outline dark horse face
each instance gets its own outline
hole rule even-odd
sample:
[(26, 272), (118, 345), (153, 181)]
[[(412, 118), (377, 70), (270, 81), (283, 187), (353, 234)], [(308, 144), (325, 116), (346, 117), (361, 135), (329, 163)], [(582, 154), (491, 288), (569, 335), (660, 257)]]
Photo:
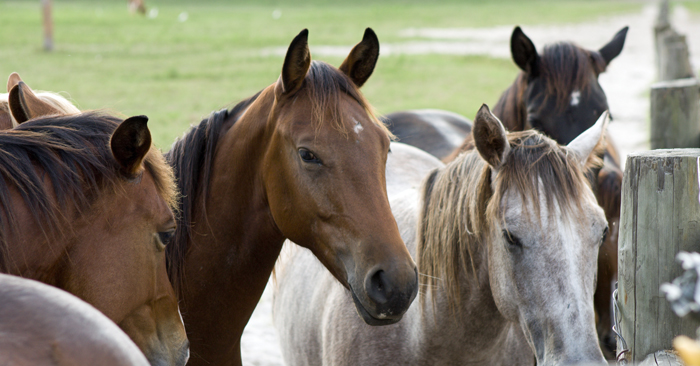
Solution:
[(584, 131), (591, 127), (608, 107), (606, 96), (598, 82), (598, 76), (621, 51), (624, 44), (628, 28), (624, 28), (617, 33), (610, 42), (597, 51), (587, 50), (568, 42), (562, 42), (546, 46), (542, 54), (538, 53), (533, 43), (522, 31), (519, 27), (515, 27), (511, 39), (511, 49), (513, 60), (523, 71), (516, 82), (520, 86), (515, 90), (519, 95), (519, 111), (520, 129), (534, 128), (548, 135), (561, 144), (567, 144)]

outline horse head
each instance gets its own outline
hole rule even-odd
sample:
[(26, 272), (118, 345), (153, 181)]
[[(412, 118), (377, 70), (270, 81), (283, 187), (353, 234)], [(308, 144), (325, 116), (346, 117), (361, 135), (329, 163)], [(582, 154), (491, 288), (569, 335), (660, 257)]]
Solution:
[(604, 361), (596, 334), (593, 300), (598, 252), (608, 231), (605, 215), (584, 175), (589, 166), (596, 157), (594, 152), (603, 135), (608, 116), (606, 111), (594, 125), (564, 147), (534, 130), (507, 134), (500, 122), (484, 105), (477, 114), (474, 124), (474, 139), (477, 151), (489, 165), (491, 196), (486, 211), (490, 228), (486, 234), (488, 245), (489, 284), (498, 310), (506, 319), (519, 324), (536, 357), (538, 365), (568, 364)]
[(415, 265), (401, 239), (387, 200), (385, 168), (391, 135), (384, 125), (378, 121), (358, 89), (372, 75), (379, 53), (379, 42), (374, 32), (368, 27), (361, 42), (355, 46), (338, 69), (324, 63), (312, 61), (307, 43), (308, 31), (304, 30), (292, 42), (287, 53), (280, 78), (274, 86), (274, 101), (268, 124), (271, 128), (270, 144), (265, 156), (263, 176), (270, 210), (276, 224), (285, 237), (311, 250), (342, 284), (351, 291), (358, 312), (366, 323), (373, 325), (390, 324), (399, 321), (417, 294), (417, 274)]
[[(175, 219), (172, 210), (176, 197), (172, 172), (159, 151), (153, 149), (145, 115), (123, 120), (93, 112), (75, 115), (34, 118), (0, 134), (0, 143), (7, 154), (0, 162), (0, 171), (4, 189), (10, 184), (10, 195), (5, 192), (0, 196), (1, 206), (13, 208), (0, 213), (0, 224), (4, 229), (0, 236), (0, 268), (9, 273), (39, 280), (70, 292), (98, 309), (125, 331), (153, 365), (167, 364), (184, 365), (188, 357), (188, 342), (178, 307), (178, 302), (168, 277), (165, 265), (165, 249), (175, 229)], [(43, 169), (41, 174), (21, 173)]]
[(533, 43), (523, 32), (520, 27), (515, 27), (511, 37), (511, 52), (513, 60), (522, 71), (511, 88), (502, 96), (494, 110), (495, 114), (502, 117), (511, 132), (533, 128), (542, 132), (562, 144), (567, 144), (595, 123), (598, 118), (608, 107), (606, 95), (598, 82), (598, 77), (621, 51), (624, 45), (628, 28), (624, 28), (617, 33), (610, 42), (598, 50), (587, 50), (569, 42), (561, 42), (545, 46), (542, 55), (538, 53)]

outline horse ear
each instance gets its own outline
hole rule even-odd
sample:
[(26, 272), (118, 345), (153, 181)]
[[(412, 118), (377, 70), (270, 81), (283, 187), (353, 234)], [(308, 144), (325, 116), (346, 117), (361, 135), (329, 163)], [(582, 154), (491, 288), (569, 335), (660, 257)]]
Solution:
[(619, 55), (624, 45), (629, 27), (626, 26), (619, 31), (618, 32), (609, 43), (604, 46), (598, 51), (606, 63), (606, 65), (610, 63), (613, 59)]
[(361, 87), (372, 74), (377, 62), (379, 55), (379, 41), (374, 31), (370, 28), (366, 28), (362, 41), (355, 46), (339, 68), (339, 70), (346, 74), (355, 84), (357, 87)]
[(580, 163), (582, 167), (585, 166), (591, 154), (602, 140), (605, 129), (610, 119), (608, 111), (605, 111), (599, 118), (596, 123), (577, 137), (566, 146), (576, 154), (577, 159)]
[(139, 173), (142, 162), (151, 147), (151, 135), (147, 125), (148, 117), (142, 115), (128, 118), (121, 123), (111, 136), (110, 145), (113, 155), (121, 167), (124, 174), (129, 178), (133, 178)]
[(309, 68), (311, 61), (311, 55), (308, 46), (308, 30), (304, 29), (293, 39), (288, 49), (283, 66), (280, 80), (278, 85), (281, 87), (281, 94), (290, 94), (296, 92), (302, 85)]
[(17, 122), (18, 123), (22, 123), (30, 119), (50, 115), (58, 115), (63, 114), (60, 110), (54, 107), (50, 104), (42, 100), (34, 94), (34, 92), (21, 80), (10, 90), (8, 99), (11, 112)]
[(9, 108), (9, 104), (6, 102), (0, 102), (0, 130), (5, 130), (13, 128), (12, 117)]
[(487, 105), (483, 104), (477, 113), (475, 118), (472, 132), (475, 145), (477, 150), (481, 156), (489, 165), (495, 169), (499, 168), (505, 160), (510, 151), (510, 146), (506, 134), (506, 130), (498, 118), (492, 114)]
[(18, 83), (22, 81), (22, 80), (18, 73), (14, 72), (12, 73), (11, 73), (8, 79), (7, 88), (7, 92), (9, 93), (13, 87), (17, 85)]
[(520, 69), (533, 76), (536, 76), (539, 59), (539, 56), (535, 47), (531, 40), (525, 35), (519, 26), (516, 26), (511, 37), (511, 53), (514, 61)]

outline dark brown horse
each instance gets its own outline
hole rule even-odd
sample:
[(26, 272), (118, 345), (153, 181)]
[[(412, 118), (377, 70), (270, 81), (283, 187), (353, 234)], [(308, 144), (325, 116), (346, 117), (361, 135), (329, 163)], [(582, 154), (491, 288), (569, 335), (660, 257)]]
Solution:
[[(603, 111), (608, 110), (607, 97), (598, 82), (598, 76), (621, 51), (624, 45), (628, 28), (624, 28), (617, 33), (610, 42), (597, 51), (584, 49), (570, 42), (562, 42), (545, 46), (542, 55), (538, 53), (533, 43), (519, 27), (515, 27), (511, 37), (511, 51), (514, 62), (521, 70), (515, 81), (501, 96), (493, 111), (509, 131), (539, 130), (563, 145), (567, 144), (594, 124)], [(597, 184), (593, 184), (600, 205), (605, 209), (610, 232), (600, 251), (598, 261), (599, 271), (595, 302), (598, 319), (598, 332), (608, 359), (614, 354), (614, 339), (611, 329), (610, 301), (611, 287), (617, 272), (617, 238), (622, 175), (617, 152), (608, 140), (605, 164), (598, 175)], [(434, 111), (428, 119), (414, 112), (409, 118), (399, 113), (387, 115), (388, 124), (399, 140), (418, 146), (447, 162), (454, 160), (460, 153), (472, 147), (472, 141), (468, 131), (447, 137), (445, 125), (450, 126), (449, 131), (459, 131), (454, 125), (454, 118), (445, 112), (441, 114)], [(444, 132), (440, 134), (434, 132), (423, 138), (418, 138), (421, 131), (430, 130)], [(465, 138), (461, 147), (453, 142), (458, 138)], [(452, 147), (452, 154), (443, 153)], [(414, 140), (421, 140), (421, 145), (415, 144)], [(596, 181), (594, 172), (590, 179)]]
[(89, 304), (66, 292), (40, 282), (0, 273), (0, 353), (3, 365), (92, 365), (115, 366), (147, 366), (148, 362), (142, 353), (129, 337), (109, 319)]
[(179, 288), (184, 320), (192, 346), (192, 365), (240, 365), (240, 337), (267, 283), (285, 239), (289, 239), (311, 250), (318, 259), (352, 295), (358, 314), (371, 326), (398, 322), (417, 294), (417, 274), (415, 265), (402, 241), (388, 203), (385, 179), (385, 168), (390, 139), (389, 131), (372, 115), (371, 108), (358, 89), (371, 76), (379, 54), (379, 43), (373, 31), (367, 28), (362, 41), (354, 47), (339, 69), (311, 59), (307, 43), (308, 31), (304, 29), (290, 44), (279, 80), (229, 111), (214, 113), (176, 142), (167, 157), (174, 168), (183, 196), (180, 219), (174, 245), (167, 248), (171, 279)]
[[(178, 309), (177, 299), (167, 276), (165, 264), (165, 247), (175, 231), (175, 221), (171, 210), (176, 198), (172, 173), (159, 152), (151, 148), (151, 139), (144, 115), (124, 120), (96, 113), (87, 113), (73, 116), (44, 117), (27, 121), (9, 130), (0, 131), (0, 272), (37, 280), (70, 292), (97, 308), (126, 332), (154, 365), (168, 364), (183, 365), (188, 359), (188, 343)], [(10, 110), (27, 107), (13, 105)]]

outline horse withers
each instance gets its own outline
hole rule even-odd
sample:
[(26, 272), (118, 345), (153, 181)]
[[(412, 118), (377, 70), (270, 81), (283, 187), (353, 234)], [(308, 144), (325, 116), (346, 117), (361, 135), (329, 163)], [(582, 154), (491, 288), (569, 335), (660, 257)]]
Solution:
[[(366, 326), (355, 318), (349, 293), (334, 282), (307, 252), (298, 250), (281, 264), (277, 274), (278, 283), (273, 306), (274, 321), (279, 331), (286, 363), (292, 365), (440, 365), (463, 364), (486, 365), (533, 365), (533, 355), (538, 365), (563, 365), (583, 363), (605, 364), (596, 334), (593, 304), (596, 270), (595, 259), (607, 231), (606, 219), (584, 175), (596, 162), (595, 152), (607, 122), (607, 114), (567, 146), (563, 146), (535, 131), (507, 133), (498, 119), (484, 105), (475, 118), (473, 133), (476, 147), (445, 166), (438, 162), (419, 190), (398, 186), (404, 191), (394, 193), (391, 206), (409, 250), (417, 259), (421, 286), (420, 296), (398, 324), (379, 328)], [(387, 164), (411, 164), (419, 153), (392, 156)], [(392, 176), (388, 181), (400, 181)]]
[(322, 62), (312, 61), (308, 46), (308, 30), (302, 30), (289, 45), (279, 80), (230, 110), (214, 113), (176, 142), (167, 157), (174, 168), (183, 196), (175, 244), (167, 248), (171, 279), (179, 288), (184, 320), (192, 346), (192, 365), (240, 365), (240, 337), (266, 285), (286, 237), (308, 248), (352, 298), (358, 319), (369, 325), (388, 325), (399, 321), (417, 294), (417, 276), (415, 264), (402, 241), (388, 202), (385, 180), (385, 166), (390, 144), (390, 132), (373, 114), (371, 107), (359, 90), (372, 73), (379, 55), (379, 43), (374, 31), (367, 29), (361, 42), (356, 45), (338, 69)]
[(147, 366), (148, 362), (140, 350), (116, 324), (90, 305), (66, 292), (40, 282), (0, 273), (0, 352), (3, 364), (12, 365), (92, 365), (115, 366)]
[[(52, 116), (28, 120), (13, 128), (0, 131), (0, 220), (0, 271), (40, 281), (70, 292), (97, 308), (127, 333), (154, 365), (167, 364), (184, 365), (188, 358), (188, 343), (178, 309), (177, 299), (167, 276), (165, 264), (165, 248), (174, 233), (175, 221), (172, 210), (176, 197), (172, 173), (159, 152), (152, 148), (150, 133), (143, 115), (124, 120), (93, 112), (68, 116)], [(24, 108), (28, 105), (19, 105), (10, 109)]]

